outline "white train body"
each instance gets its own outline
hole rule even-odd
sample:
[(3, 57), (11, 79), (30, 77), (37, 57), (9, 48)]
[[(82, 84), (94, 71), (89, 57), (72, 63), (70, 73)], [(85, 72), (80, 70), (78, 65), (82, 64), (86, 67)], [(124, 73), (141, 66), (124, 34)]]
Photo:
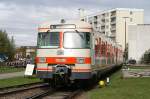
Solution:
[(59, 75), (61, 75), (65, 81), (65, 82), (70, 81), (87, 79), (91, 79), (94, 73), (95, 74), (96, 74), (103, 69), (111, 67), (122, 62), (122, 52), (121, 47), (109, 39), (99, 33), (94, 31), (89, 23), (84, 22), (80, 21), (74, 21), (70, 22), (61, 23), (53, 24), (42, 24), (38, 29), (38, 45), (36, 59), (36, 66), (37, 76), (42, 79), (49, 79), (53, 81), (56, 80)]

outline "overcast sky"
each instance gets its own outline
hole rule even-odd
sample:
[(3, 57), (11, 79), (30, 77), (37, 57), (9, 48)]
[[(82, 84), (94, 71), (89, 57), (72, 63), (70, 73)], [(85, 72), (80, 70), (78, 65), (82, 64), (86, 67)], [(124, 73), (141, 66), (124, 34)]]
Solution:
[(50, 22), (54, 20), (59, 20), (63, 18), (66, 19), (75, 19), (79, 18), (78, 8), (83, 8), (86, 10), (87, 14), (90, 14), (96, 12), (113, 8), (133, 8), (144, 9), (145, 19), (145, 23), (150, 23), (150, 0), (0, 0), (0, 29), (6, 30), (9, 34), (10, 37), (14, 35), (15, 41), (17, 46), (32, 46), (36, 45), (37, 31), (38, 24), (48, 21)]

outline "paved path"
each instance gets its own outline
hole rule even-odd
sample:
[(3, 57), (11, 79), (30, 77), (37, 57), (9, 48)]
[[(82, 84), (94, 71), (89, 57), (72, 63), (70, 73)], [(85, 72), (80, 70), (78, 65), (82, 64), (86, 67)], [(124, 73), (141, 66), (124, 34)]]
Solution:
[(0, 79), (4, 79), (16, 77), (24, 76), (24, 71), (20, 72), (18, 72), (8, 73), (0, 74)]
[(123, 77), (126, 78), (131, 78), (144, 77), (150, 77), (150, 69), (122, 69)]

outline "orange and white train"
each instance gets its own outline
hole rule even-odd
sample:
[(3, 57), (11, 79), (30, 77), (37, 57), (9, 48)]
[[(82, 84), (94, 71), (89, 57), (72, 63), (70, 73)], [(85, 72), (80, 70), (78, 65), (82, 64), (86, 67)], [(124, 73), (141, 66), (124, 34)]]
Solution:
[(88, 23), (81, 21), (70, 21), (66, 22), (62, 22), (55, 24), (46, 23), (39, 26), (38, 31), (38, 36), (37, 47), (38, 45), (36, 56), (36, 69), (37, 77), (46, 80), (44, 81), (48, 81), (54, 85), (60, 84), (64, 84), (72, 82), (87, 80), (91, 79), (94, 75), (99, 76), (103, 70), (107, 70), (107, 69), (122, 63), (122, 57), (123, 55), (122, 48), (114, 42), (100, 33), (99, 32), (95, 32), (91, 25)]

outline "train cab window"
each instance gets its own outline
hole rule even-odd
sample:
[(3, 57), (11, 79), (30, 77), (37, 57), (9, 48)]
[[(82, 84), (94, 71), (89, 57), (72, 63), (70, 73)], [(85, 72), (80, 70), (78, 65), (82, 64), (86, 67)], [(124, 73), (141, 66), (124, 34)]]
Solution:
[(58, 48), (59, 46), (59, 39), (60, 41), (59, 36), (59, 32), (46, 32), (44, 33), (39, 33), (38, 36), (38, 47), (43, 48)]
[(90, 33), (88, 32), (65, 32), (64, 35), (64, 48), (86, 48), (84, 49), (90, 48)]

